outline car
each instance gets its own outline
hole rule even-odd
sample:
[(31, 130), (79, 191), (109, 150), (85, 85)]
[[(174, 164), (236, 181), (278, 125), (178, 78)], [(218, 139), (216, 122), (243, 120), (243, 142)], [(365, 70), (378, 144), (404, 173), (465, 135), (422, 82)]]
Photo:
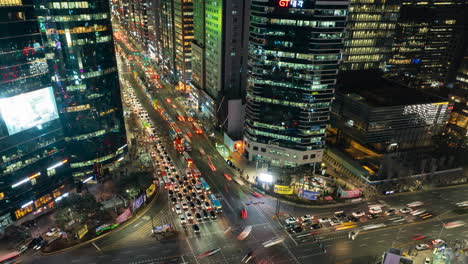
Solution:
[(346, 219), (346, 213), (345, 215), (344, 211), (339, 211), (334, 213), (334, 217), (338, 220), (342, 221)]
[(193, 224), (195, 225), (192, 225), (193, 230), (195, 233), (199, 233), (200, 231), (200, 229), (197, 224)]
[(177, 214), (181, 214), (182, 212), (181, 208), (179, 204), (176, 204), (174, 207), (174, 209), (176, 213)]
[(18, 250), (19, 254), (21, 254), (27, 251), (29, 248), (27, 245), (23, 245), (19, 247)]
[(297, 224), (291, 224), (288, 228), (288, 232), (293, 234), (295, 233), (299, 233), (303, 231), (303, 227), (302, 229), (301, 225)]
[(196, 193), (200, 194), (201, 193), (203, 192), (201, 186), (199, 186), (198, 184), (196, 185), (195, 186)]
[(407, 207), (413, 208), (411, 207), (417, 207), (423, 205), (423, 202), (419, 201), (417, 201), (407, 204)]
[(413, 210), (411, 208), (407, 207), (403, 208), (402, 208), (398, 211), (400, 211), (400, 213), (406, 214), (411, 212)]
[[(189, 181), (188, 177), (187, 176), (183, 176), (183, 181), (188, 183)], [(194, 185), (196, 183), (195, 181)]]
[(286, 224), (290, 224), (298, 222), (296, 218), (295, 217), (291, 217), (285, 220), (285, 222)]
[(339, 225), (343, 223), (339, 220), (337, 219), (333, 219), (330, 221), (330, 225), (333, 226)]
[(209, 202), (207, 201), (205, 201), (203, 205), (204, 209), (208, 210), (212, 210), (212, 208)]
[(200, 208), (202, 207), (202, 202), (198, 199), (196, 199), (195, 202), (197, 207)]
[(37, 251), (41, 249), (42, 247), (46, 246), (48, 242), (46, 241), (48, 240), (41, 240), (38, 244), (33, 247), (33, 249)]
[(195, 203), (191, 202), (190, 203), (190, 207), (193, 211), (194, 210), (196, 206), (195, 207)]
[(359, 218), (352, 216), (348, 216), (347, 219), (347, 221), (352, 222), (359, 222)]
[(358, 212), (353, 212), (352, 215), (357, 218), (364, 216), (365, 216), (365, 212), (361, 211), (356, 211)]
[(179, 186), (183, 186), (186, 184), (181, 180), (178, 181)]
[(320, 229), (321, 228), (320, 224), (316, 223), (318, 224), (314, 224), (310, 225), (310, 229), (316, 230), (314, 229)]
[(174, 191), (170, 190), (168, 192), (169, 197), (175, 196), (174, 195)]
[(50, 237), (52, 236), (56, 236), (59, 232), (60, 234), (60, 229), (56, 227), (55, 227), (51, 229), (46, 233), (46, 236)]
[(411, 212), (412, 215), (417, 216), (422, 214), (426, 212), (426, 210), (424, 209), (418, 209), (416, 210)]
[(199, 195), (198, 197), (201, 201), (205, 201), (205, 196), (203, 195)]
[[(197, 199), (197, 194), (195, 193), (191, 193), (191, 197), (195, 199), (196, 197)], [(189, 185), (189, 187), (190, 187), (190, 186)]]
[(171, 200), (172, 204), (176, 204), (177, 203), (177, 199), (175, 197), (171, 198)]
[(424, 261), (424, 264), (430, 264), (431, 263), (431, 259), (427, 257), (426, 257)]
[(31, 240), (28, 245), (29, 248), (33, 248), (40, 243), (43, 239), (43, 238), (39, 236), (40, 237), (37, 237)]
[(394, 215), (396, 214), (397, 210), (393, 208), (391, 208), (385, 211), (385, 215), (389, 216)]
[(190, 212), (186, 211), (188, 212), (185, 212), (185, 215), (188, 220), (193, 220), (193, 216)]
[(186, 224), (187, 222), (186, 218), (182, 215), (181, 214), (180, 218), (179, 218), (182, 225)]
[(376, 214), (370, 213), (367, 215), (369, 219), (374, 219), (378, 218), (378, 215)]
[(330, 222), (330, 218), (324, 217), (326, 218), (321, 218), (317, 221), (319, 221), (319, 223), (324, 224)]
[(187, 211), (188, 207), (187, 203), (182, 203), (182, 207), (185, 211), (186, 209)]
[(415, 247), (416, 250), (420, 251), (428, 249), (430, 249), (430, 245), (426, 244), (417, 244)]
[(380, 207), (370, 207), (369, 209), (369, 213), (372, 214), (378, 214), (382, 213), (382, 208)]
[(215, 212), (211, 211), (209, 211), (210, 217), (212, 219), (216, 219), (217, 217)]
[(247, 217), (247, 211), (244, 207), (242, 210), (241, 208), (241, 217), (242, 219), (246, 219)]
[(201, 211), (203, 215), (203, 219), (206, 219), (204, 220), (209, 219), (209, 216), (208, 211), (207, 211), (204, 209)]
[(174, 177), (178, 180), (176, 181), (180, 181), (180, 176), (177, 174), (174, 175)]
[(194, 179), (190, 179), (190, 183), (193, 185), (196, 185), (197, 183), (198, 182)]
[(445, 243), (446, 242), (441, 239), (434, 239), (436, 240), (432, 240), (431, 242), (434, 247), (439, 247), (444, 245)]
[(197, 220), (198, 221), (202, 221), (203, 219), (200, 213), (197, 212), (195, 215), (195, 217)]
[(187, 195), (186, 194), (185, 199), (189, 202), (191, 202), (192, 199), (191, 196)]
[(226, 179), (226, 180), (231, 181), (232, 181), (232, 178), (229, 174), (225, 173), (224, 176)]
[(299, 218), (300, 222), (305, 223), (306, 223), (310, 222), (313, 218), (313, 216), (311, 215), (305, 215)]
[(179, 201), (182, 200), (183, 196), (181, 195), (183, 194), (177, 193), (177, 197)]
[(189, 194), (188, 193), (188, 190), (184, 188), (182, 191), (184, 194), (185, 195)]

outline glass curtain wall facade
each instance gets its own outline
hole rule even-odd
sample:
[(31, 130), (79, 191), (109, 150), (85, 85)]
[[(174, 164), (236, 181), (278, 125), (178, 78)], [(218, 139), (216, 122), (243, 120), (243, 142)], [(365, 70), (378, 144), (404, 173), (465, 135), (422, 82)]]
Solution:
[(377, 0), (373, 1), (365, 0), (351, 0), (350, 2), (343, 58), (340, 69), (348, 71), (353, 70), (384, 69), (385, 64), (391, 56), (393, 37), (400, 7), (401, 0)]
[(250, 160), (260, 159), (269, 161), (276, 166), (295, 166), (320, 162), (323, 154), (326, 130), (329, 122), (330, 109), (343, 48), (344, 31), (346, 24), (348, 1), (335, 1), (331, 4), (325, 1), (286, 1), (282, 0), (258, 1), (253, 0), (251, 7), (249, 62), (249, 72), (247, 94), (246, 125), (244, 136), (246, 154)]
[(109, 1), (105, 0), (81, 1), (60, 1), (50, 2), (44, 0), (37, 5), (41, 12), (38, 18), (41, 30), (47, 37), (48, 61), (51, 72), (63, 123), (67, 148), (71, 155), (70, 166), (74, 170), (73, 176), (81, 178), (96, 174), (96, 166), (106, 166), (118, 160), (126, 150), (126, 138), (123, 118), (119, 84), (110, 17)]
[(179, 89), (185, 90), (186, 89), (185, 85), (188, 85), (188, 81), (190, 80), (192, 71), (191, 66), (191, 43), (194, 37), (193, 34), (193, 0), (174, 0), (174, 15), (175, 49), (175, 64), (180, 84)]
[(0, 230), (11, 224), (16, 220), (27, 219), (32, 211), (36, 215), (52, 207), (55, 199), (62, 195), (66, 188), (65, 185), (70, 182), (69, 157), (65, 149), (64, 132), (59, 118), (59, 114), (46, 59), (46, 54), (43, 35), (40, 29), (32, 0), (25, 0), (19, 1), (0, 1), (0, 155)]
[(392, 50), (393, 54), (391, 59), (389, 60), (387, 68), (391, 76), (413, 87), (420, 88), (438, 87), (444, 84), (451, 73), (455, 71), (454, 67), (458, 64), (457, 60), (461, 59), (463, 53), (461, 40), (463, 24), (465, 24), (466, 18), (467, 4), (462, 1), (456, 1), (434, 0), (423, 2), (410, 0), (406, 0), (401, 4), (400, 17), (396, 29), (394, 41)]
[(169, 79), (172, 83), (176, 84), (178, 79), (177, 72), (175, 65), (175, 43), (174, 36), (175, 38), (174, 17), (174, 0), (162, 0), (159, 4), (158, 12), (159, 22), (156, 26), (158, 27), (159, 36), (155, 36), (158, 40), (160, 51), (159, 56), (159, 60), (164, 73)]

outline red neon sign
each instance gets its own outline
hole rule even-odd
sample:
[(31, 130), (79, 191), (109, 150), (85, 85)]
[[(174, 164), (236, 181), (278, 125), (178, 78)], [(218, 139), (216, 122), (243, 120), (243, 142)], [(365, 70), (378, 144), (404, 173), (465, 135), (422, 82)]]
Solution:
[(279, 2), (279, 6), (282, 7), (289, 7), (290, 0), (280, 0)]

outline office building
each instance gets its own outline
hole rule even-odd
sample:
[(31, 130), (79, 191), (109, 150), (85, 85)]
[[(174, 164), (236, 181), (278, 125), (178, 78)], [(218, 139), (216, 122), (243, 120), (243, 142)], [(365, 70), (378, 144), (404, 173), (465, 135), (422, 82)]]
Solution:
[(148, 6), (151, 5), (151, 1), (142, 0), (125, 0), (121, 1), (112, 1), (113, 12), (117, 15), (115, 16), (119, 21), (120, 25), (126, 30), (128, 36), (132, 38), (135, 42), (141, 44), (143, 49), (146, 50), (148, 49), (148, 40), (149, 36), (148, 19)]
[(244, 139), (245, 154), (251, 160), (264, 160), (275, 166), (296, 166), (321, 162), (325, 143), (325, 133), (329, 123), (329, 113), (334, 93), (339, 64), (342, 56), (343, 43), (347, 17), (348, 1), (281, 1), (253, 1), (251, 7), (249, 62), (246, 117)]
[(186, 92), (191, 76), (192, 69), (191, 68), (191, 43), (193, 39), (193, 0), (173, 0), (174, 12), (174, 16), (175, 52), (175, 66), (179, 82), (178, 89), (182, 92)]
[(414, 0), (406, 0), (402, 2), (398, 22), (396, 26), (392, 50), (393, 56), (389, 59), (386, 69), (391, 77), (412, 87), (421, 88), (440, 87), (447, 83), (450, 79), (463, 56), (463, 47), (462, 34), (466, 19), (466, 3), (463, 1), (458, 1), (432, 0), (423, 2)]
[(345, 46), (340, 70), (345, 71), (356, 70), (379, 69), (384, 69), (386, 64), (392, 53), (392, 46), (395, 28), (399, 15), (401, 0), (378, 0), (374, 1), (362, 0), (351, 0), (350, 2), (347, 27), (345, 35)]
[(193, 89), (190, 97), (193, 106), (198, 112), (201, 118), (207, 119), (206, 125), (212, 128), (221, 127), (231, 136), (241, 139), (243, 122), (243, 99), (245, 94), (247, 58), (249, 9), (249, 1), (229, 0), (212, 0), (208, 1), (194, 0), (194, 38), (192, 44), (192, 78), (191, 85)]
[(384, 79), (368, 72), (361, 73), (353, 72), (353, 78), (346, 78), (347, 82), (343, 82), (339, 88), (332, 108), (331, 121), (331, 126), (327, 140), (328, 147), (324, 160), (333, 167), (341, 174), (356, 178), (364, 183), (369, 184), (386, 191), (397, 191), (406, 190), (430, 183), (449, 179), (448, 174), (461, 172), (457, 169), (457, 162), (454, 157), (436, 150), (435, 138), (443, 133), (453, 107), (446, 99)]
[(80, 180), (95, 174), (103, 168), (111, 166), (121, 158), (126, 151), (126, 139), (113, 39), (109, 4), (108, 0), (94, 0), (92, 1), (58, 1), (37, 3), (38, 20), (41, 29), (46, 35), (48, 52), (47, 56), (50, 69), (63, 124), (67, 148), (71, 156), (70, 165), (73, 171), (73, 176)]
[(66, 143), (64, 139), (64, 130), (59, 118), (59, 108), (54, 95), (56, 91), (53, 87), (46, 59), (45, 39), (39, 24), (32, 0), (13, 1), (0, 1), (0, 70), (1, 74), (0, 87), (0, 231), (16, 221), (26, 221), (30, 215), (39, 215), (53, 206), (55, 200), (59, 199), (67, 190), (65, 185), (71, 180), (70, 163), (70, 158), (66, 151)]

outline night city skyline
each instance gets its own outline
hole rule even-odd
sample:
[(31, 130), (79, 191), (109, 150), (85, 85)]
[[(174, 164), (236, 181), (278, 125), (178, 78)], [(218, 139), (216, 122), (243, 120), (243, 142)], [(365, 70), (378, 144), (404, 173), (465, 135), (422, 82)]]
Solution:
[(433, 263), (468, 263), (468, 35), (468, 2), (456, 0), (92, 0), (82, 1), (0, 0), (0, 264), (109, 263), (179, 263), (183, 264), (226, 263), (356, 263), (361, 264)]

